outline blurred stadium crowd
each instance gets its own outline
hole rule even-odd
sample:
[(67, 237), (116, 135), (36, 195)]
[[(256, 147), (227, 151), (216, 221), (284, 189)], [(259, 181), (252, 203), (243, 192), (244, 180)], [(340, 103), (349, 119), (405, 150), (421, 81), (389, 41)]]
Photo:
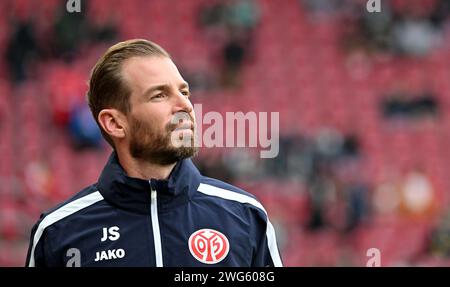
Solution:
[(160, 44), (171, 54), (192, 88), (194, 103), (201, 103), (204, 111), (280, 112), (280, 153), (275, 159), (260, 159), (257, 150), (242, 148), (203, 148), (194, 161), (206, 175), (229, 181), (256, 195), (267, 209), (277, 231), (280, 248), (285, 266), (365, 266), (368, 259), (365, 252), (370, 248), (380, 249), (382, 266), (450, 266), (450, 29), (450, 2), (446, 0), (382, 0), (382, 13), (367, 13), (365, 0), (184, 0), (99, 0), (81, 1), (81, 13), (67, 13), (65, 0), (7, 0), (0, 3), (0, 266), (23, 266), (31, 227), (41, 213), (85, 186), (95, 182), (111, 150), (102, 139), (85, 101), (89, 73), (97, 58), (113, 43), (130, 38), (145, 38)]

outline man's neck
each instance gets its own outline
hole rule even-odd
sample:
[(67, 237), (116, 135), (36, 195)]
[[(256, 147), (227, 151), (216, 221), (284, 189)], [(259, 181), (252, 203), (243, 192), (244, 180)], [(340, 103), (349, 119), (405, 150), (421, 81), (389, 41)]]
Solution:
[(167, 165), (161, 165), (152, 163), (144, 160), (136, 159), (130, 156), (131, 155), (126, 155), (122, 154), (121, 156), (118, 156), (120, 164), (125, 171), (128, 176), (131, 177), (143, 179), (148, 180), (152, 178), (160, 180), (167, 180), (176, 163), (171, 164)]

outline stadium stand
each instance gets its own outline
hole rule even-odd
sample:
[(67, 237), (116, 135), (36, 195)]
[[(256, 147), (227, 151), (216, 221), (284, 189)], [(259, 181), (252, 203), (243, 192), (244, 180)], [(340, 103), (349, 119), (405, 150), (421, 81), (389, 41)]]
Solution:
[[(72, 109), (83, 102), (90, 70), (96, 59), (109, 45), (122, 39), (145, 38), (158, 43), (170, 52), (184, 74), (206, 71), (212, 77), (207, 89), (194, 90), (193, 103), (201, 103), (204, 111), (276, 111), (280, 113), (280, 136), (301, 136), (316, 144), (324, 127), (340, 135), (355, 135), (360, 147), (356, 156), (315, 161), (317, 152), (310, 152), (307, 145), (301, 147), (300, 163), (287, 162), (289, 176), (275, 175), (258, 157), (253, 161), (259, 172), (254, 176), (234, 171), (236, 162), (227, 161), (231, 149), (203, 149), (195, 160), (201, 165), (212, 154), (228, 168), (235, 184), (257, 195), (274, 221), (285, 266), (366, 266), (366, 252), (370, 248), (380, 248), (382, 266), (450, 266), (449, 253), (434, 239), (438, 232), (450, 232), (442, 222), (450, 210), (450, 20), (447, 6), (442, 1), (387, 1), (393, 12), (420, 11), (424, 20), (437, 9), (448, 11), (441, 16), (437, 30), (441, 41), (420, 56), (358, 45), (359, 21), (366, 16), (365, 1), (343, 1), (342, 6), (331, 10), (315, 10), (306, 4), (313, 1), (286, 0), (286, 1), (259, 0), (253, 2), (260, 17), (252, 32), (251, 56), (243, 61), (239, 87), (224, 88), (218, 80), (221, 71), (220, 32), (209, 33), (199, 23), (200, 11), (219, 2), (211, 0), (165, 1), (166, 0), (89, 0), (79, 23), (67, 24), (66, 36), (82, 28), (81, 40), (70, 55), (55, 56), (57, 18), (64, 14), (65, 1), (0, 1), (0, 266), (23, 266), (31, 226), (42, 212), (96, 180), (111, 150), (106, 144), (100, 148), (75, 148), (67, 127)], [(435, 116), (411, 120), (383, 117), (382, 104), (387, 95), (402, 87), (410, 97), (427, 89), (434, 95), (439, 112)], [(326, 165), (332, 171), (321, 175), (332, 183), (324, 186), (325, 199), (320, 202), (322, 222), (317, 229), (310, 226), (313, 214), (311, 190), (318, 169), (309, 165)], [(408, 205), (412, 199), (403, 193), (407, 175), (418, 168), (429, 185), (419, 191), (419, 200), (430, 197), (430, 205), (418, 211)], [(26, 59), (13, 64), (7, 50), (15, 40), (20, 47), (19, 23), (32, 23), (29, 38), (35, 40), (36, 50), (22, 54)], [(368, 187), (367, 199), (352, 201), (347, 188), (352, 183), (344, 171), (346, 165), (357, 164), (361, 179)], [(358, 217), (356, 225), (348, 228), (347, 224), (353, 204), (362, 204), (366, 217)], [(23, 79), (16, 79), (10, 65), (23, 65)], [(382, 202), (382, 210), (376, 208), (375, 197)], [(287, 153), (287, 160), (295, 158), (295, 152)], [(246, 0), (226, 1), (230, 5)]]

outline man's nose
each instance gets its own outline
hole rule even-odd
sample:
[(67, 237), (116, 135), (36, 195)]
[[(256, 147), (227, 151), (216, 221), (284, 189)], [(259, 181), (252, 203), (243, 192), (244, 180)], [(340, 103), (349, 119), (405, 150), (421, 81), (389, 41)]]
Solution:
[(181, 93), (183, 92), (177, 92), (176, 96), (174, 97), (175, 99), (175, 107), (176, 111), (174, 112), (184, 111), (188, 113), (190, 113), (193, 111), (193, 107), (191, 101), (189, 100), (190, 99)]

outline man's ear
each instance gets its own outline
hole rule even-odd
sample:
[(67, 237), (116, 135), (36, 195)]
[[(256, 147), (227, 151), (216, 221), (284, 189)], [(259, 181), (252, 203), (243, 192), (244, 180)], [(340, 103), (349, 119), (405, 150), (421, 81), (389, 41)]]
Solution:
[(125, 136), (125, 131), (127, 127), (127, 123), (125, 119), (125, 115), (119, 111), (115, 109), (102, 109), (98, 115), (98, 121), (101, 126), (106, 133), (112, 138), (116, 138), (123, 139)]

